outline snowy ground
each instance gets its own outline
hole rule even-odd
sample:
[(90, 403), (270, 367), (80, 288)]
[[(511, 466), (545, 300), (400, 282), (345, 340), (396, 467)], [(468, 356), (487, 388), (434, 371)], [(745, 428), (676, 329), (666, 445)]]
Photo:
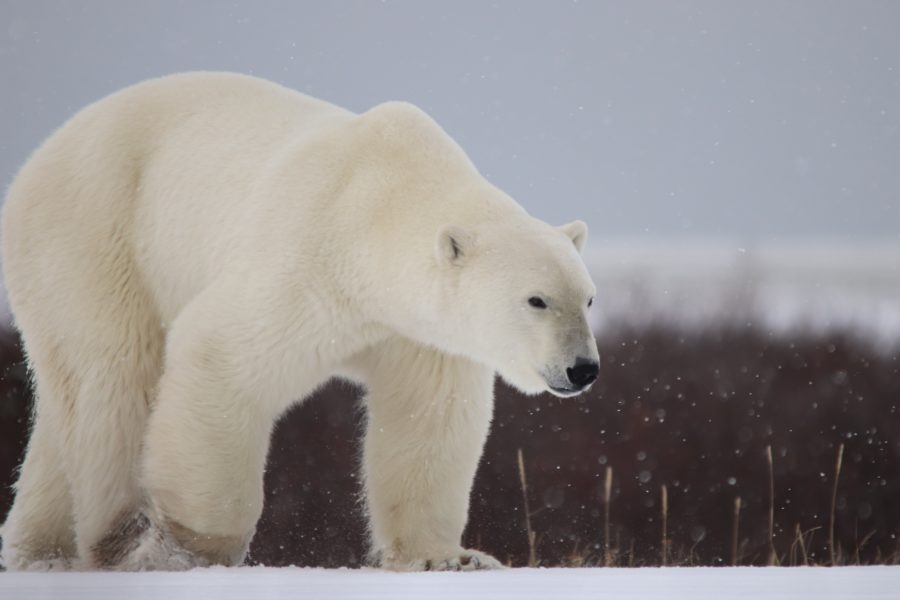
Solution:
[(900, 245), (895, 242), (848, 243), (838, 242), (779, 244), (770, 243), (754, 246), (695, 240), (648, 243), (625, 241), (602, 241), (587, 251), (585, 258), (598, 289), (594, 325), (601, 331), (608, 326), (624, 323), (640, 325), (650, 322), (679, 323), (690, 329), (717, 323), (752, 323), (776, 332), (797, 330), (815, 333), (836, 329), (851, 332), (877, 346), (896, 347), (900, 339)]
[(572, 600), (632, 599), (637, 600), (712, 600), (762, 598), (769, 600), (808, 598), (819, 600), (896, 600), (900, 595), (900, 566), (816, 568), (757, 568), (513, 569), (492, 572), (399, 574), (373, 570), (335, 570), (288, 568), (218, 568), (180, 573), (0, 573), (0, 600), (54, 599), (93, 600), (163, 598), (167, 600), (231, 600), (262, 597), (267, 600), (321, 598), (340, 600), (360, 598), (389, 599), (409, 598), (435, 600), (458, 598), (524, 599), (529, 598)]

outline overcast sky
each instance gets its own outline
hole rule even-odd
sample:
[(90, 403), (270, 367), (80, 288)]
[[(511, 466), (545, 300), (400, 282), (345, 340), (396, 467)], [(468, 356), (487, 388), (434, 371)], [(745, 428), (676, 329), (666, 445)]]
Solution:
[(93, 100), (145, 78), (192, 69), (234, 70), (267, 78), (358, 111), (392, 98), (413, 101), (435, 117), (466, 149), (484, 174), (540, 218), (556, 223), (583, 217), (596, 239), (626, 236), (661, 238), (686, 235), (745, 240), (833, 236), (900, 241), (900, 1), (784, 1), (496, 2), (474, 1), (258, 2), (90, 1), (0, 0), (0, 179), (5, 187), (31, 151), (70, 115)]

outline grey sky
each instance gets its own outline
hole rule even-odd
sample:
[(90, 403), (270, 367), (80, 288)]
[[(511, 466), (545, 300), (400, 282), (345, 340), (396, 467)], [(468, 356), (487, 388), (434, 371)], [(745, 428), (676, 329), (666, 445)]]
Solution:
[(0, 0), (0, 179), (5, 187), (33, 148), (77, 109), (123, 86), (154, 76), (191, 69), (228, 69), (265, 77), (358, 111), (389, 98), (411, 100), (432, 114), (466, 149), (483, 172), (537, 216), (556, 223), (583, 217), (595, 237), (696, 235), (742, 239), (838, 236), (900, 240), (900, 1), (873, 1), (543, 2), (229, 2)]

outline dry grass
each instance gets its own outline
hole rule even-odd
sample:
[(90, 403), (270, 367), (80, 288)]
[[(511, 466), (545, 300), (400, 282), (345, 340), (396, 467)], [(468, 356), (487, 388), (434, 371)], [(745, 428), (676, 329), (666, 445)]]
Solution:
[(838, 565), (838, 553), (836, 550), (834, 538), (835, 512), (837, 500), (837, 494), (844, 447), (844, 443), (840, 443), (838, 450), (835, 464), (831, 503), (831, 508), (829, 516), (829, 539), (828, 543), (830, 559), (832, 565)]
[(605, 566), (612, 566), (614, 552), (610, 536), (610, 514), (613, 473), (612, 467), (607, 467), (605, 473), (603, 509), (604, 511), (604, 525), (603, 523), (604, 535), (603, 539), (604, 545), (604, 560), (603, 562)]
[(768, 533), (769, 550), (768, 554), (767, 563), (770, 567), (779, 564), (777, 552), (774, 543), (774, 517), (775, 503), (774, 480), (774, 466), (771, 445), (766, 446), (766, 453), (769, 476), (769, 510)]
[(668, 538), (667, 530), (668, 520), (668, 494), (666, 484), (661, 484), (661, 532), (660, 555), (660, 561), (662, 566), (666, 566), (668, 563), (668, 551), (670, 542)]
[(531, 525), (531, 513), (529, 505), (527, 484), (522, 450), (520, 447), (517, 452), (518, 466), (520, 480), (523, 498), (525, 523), (529, 549), (529, 555), (528, 566), (533, 567), (538, 565), (536, 554), (536, 536)]
[(741, 507), (741, 501), (740, 497), (736, 497), (734, 501), (734, 510), (732, 534), (731, 555), (731, 566), (736, 566), (739, 561), (739, 542), (740, 538), (739, 533), (740, 513)]
[[(627, 551), (622, 551), (618, 530), (615, 543), (610, 536), (612, 525), (610, 519), (613, 484), (613, 469), (609, 465), (605, 471), (602, 500), (603, 506), (603, 554), (599, 556), (577, 541), (571, 552), (561, 564), (566, 567), (592, 567), (693, 566), (697, 564), (694, 550), (698, 542), (674, 546), (669, 534), (669, 511), (668, 488), (666, 484), (660, 484), (660, 542), (658, 563), (644, 561), (636, 554), (635, 541), (631, 540)], [(765, 452), (769, 475), (769, 506), (767, 528), (766, 564), (770, 566), (832, 566), (861, 565), (860, 551), (876, 532), (871, 531), (858, 541), (853, 551), (854, 561), (846, 561), (843, 557), (848, 556), (834, 538), (838, 482), (845, 447), (841, 443), (837, 449), (831, 499), (831, 511), (829, 521), (829, 561), (814, 561), (808, 551), (815, 534), (822, 527), (812, 527), (803, 531), (799, 522), (795, 524), (793, 538), (787, 552), (779, 554), (775, 542), (775, 502), (774, 463), (771, 446), (767, 446)], [(529, 567), (542, 564), (536, 553), (536, 533), (532, 528), (523, 455), (520, 448), (516, 454), (525, 510), (525, 531), (529, 545)], [(740, 539), (740, 517), (742, 502), (740, 497), (735, 497), (733, 503), (733, 518), (730, 566), (741, 566), (741, 548), (747, 542)], [(872, 564), (900, 565), (900, 541), (893, 552), (879, 558)]]

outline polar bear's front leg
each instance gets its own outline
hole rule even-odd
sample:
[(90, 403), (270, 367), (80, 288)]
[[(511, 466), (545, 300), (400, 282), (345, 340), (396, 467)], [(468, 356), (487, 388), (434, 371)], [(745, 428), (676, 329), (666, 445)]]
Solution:
[(396, 339), (374, 350), (366, 366), (368, 391), (367, 401), (368, 417), (364, 451), (364, 473), (374, 555), (385, 568), (400, 570), (469, 570), (501, 567), (500, 563), (489, 555), (459, 546), (467, 518), (470, 492), (487, 433), (493, 409), (493, 372), (481, 365), (400, 339)]

